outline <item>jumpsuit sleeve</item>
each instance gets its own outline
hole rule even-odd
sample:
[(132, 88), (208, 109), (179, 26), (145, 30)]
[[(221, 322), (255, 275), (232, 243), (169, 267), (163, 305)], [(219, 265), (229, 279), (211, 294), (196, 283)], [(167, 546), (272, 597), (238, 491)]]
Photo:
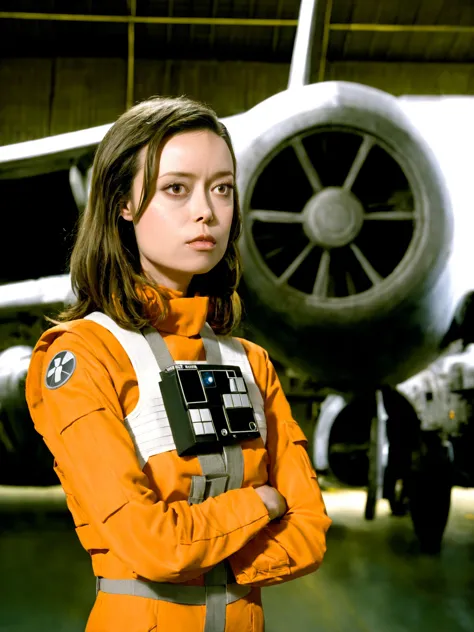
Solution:
[[(111, 378), (104, 365), (77, 332), (67, 330), (48, 346), (42, 338), (35, 349), (27, 378), (27, 401), (36, 428), (55, 457), (59, 469), (89, 522), (97, 531), (107, 547), (139, 577), (158, 582), (181, 582), (193, 579), (241, 548), (269, 522), (267, 509), (253, 488), (233, 490), (199, 504), (190, 506), (186, 500), (166, 504), (155, 494), (139, 464), (131, 438), (125, 426), (119, 399)], [(75, 356), (76, 366), (69, 378), (58, 389), (47, 388), (45, 379), (50, 363), (62, 351), (69, 351)]]
[[(267, 586), (290, 580), (315, 571), (321, 565), (326, 549), (326, 533), (331, 523), (326, 511), (315, 471), (306, 450), (307, 440), (302, 430), (292, 417), (291, 410), (275, 370), (264, 350), (253, 345), (248, 352), (248, 341), (247, 350), (254, 374), (264, 399), (267, 428), (268, 474), (268, 483), (283, 495), (287, 504), (287, 512), (278, 520), (272, 521), (239, 551), (230, 556), (229, 561), (238, 583)], [(259, 349), (260, 357), (255, 361), (255, 348)]]

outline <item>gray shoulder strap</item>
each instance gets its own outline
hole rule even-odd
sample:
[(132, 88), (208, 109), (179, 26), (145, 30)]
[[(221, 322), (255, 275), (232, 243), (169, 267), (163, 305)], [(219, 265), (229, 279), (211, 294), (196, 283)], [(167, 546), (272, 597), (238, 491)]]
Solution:
[(142, 332), (151, 349), (161, 371), (163, 371), (175, 363), (162, 336), (152, 327), (148, 327)]
[(211, 364), (232, 364), (223, 360), (222, 349), (219, 339), (213, 331), (209, 324), (205, 323), (200, 333), (206, 353), (206, 361)]

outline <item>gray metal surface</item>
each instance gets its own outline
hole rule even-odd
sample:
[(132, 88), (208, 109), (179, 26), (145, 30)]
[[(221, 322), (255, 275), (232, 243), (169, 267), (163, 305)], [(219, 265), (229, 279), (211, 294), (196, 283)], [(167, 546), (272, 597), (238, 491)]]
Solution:
[(57, 275), (43, 278), (21, 281), (0, 286), (0, 310), (3, 312), (13, 312), (24, 309), (39, 307), (47, 307), (56, 304), (62, 304), (70, 302), (74, 300), (74, 295), (72, 291), (70, 279), (69, 275)]
[(292, 54), (288, 84), (288, 89), (298, 87), (310, 83), (312, 49), (314, 41), (314, 35), (316, 23), (318, 0), (301, 0), (298, 18), (298, 26), (295, 37)]

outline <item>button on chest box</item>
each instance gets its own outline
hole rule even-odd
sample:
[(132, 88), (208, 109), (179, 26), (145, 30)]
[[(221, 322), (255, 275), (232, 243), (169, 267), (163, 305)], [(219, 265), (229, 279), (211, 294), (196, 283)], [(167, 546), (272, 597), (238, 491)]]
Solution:
[(178, 454), (182, 456), (217, 451), (221, 446), (256, 438), (260, 435), (247, 388), (239, 366), (201, 364), (184, 364), (172, 366), (161, 372), (161, 381), (160, 386), (164, 404)]

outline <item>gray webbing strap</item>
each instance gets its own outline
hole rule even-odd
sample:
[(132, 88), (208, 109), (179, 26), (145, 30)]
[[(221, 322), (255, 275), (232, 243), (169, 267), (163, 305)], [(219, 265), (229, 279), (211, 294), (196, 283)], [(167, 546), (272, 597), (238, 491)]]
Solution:
[(211, 364), (222, 364), (222, 356), (217, 336), (213, 331), (211, 327), (206, 323), (202, 329), (200, 333), (206, 352), (206, 361)]
[(152, 327), (148, 327), (143, 330), (143, 334), (151, 348), (161, 371), (163, 371), (174, 364), (174, 361), (162, 336)]
[(206, 476), (209, 487), (206, 487), (206, 497), (215, 497), (225, 492), (228, 485), (229, 476), (225, 474), (225, 475)]
[(191, 505), (198, 505), (204, 501), (206, 497), (206, 486), (207, 480), (205, 476), (193, 476), (191, 479), (191, 489), (189, 490), (188, 503)]
[[(226, 605), (229, 601), (226, 595), (229, 588), (228, 581), (228, 569), (225, 561), (218, 564), (205, 574), (206, 598), (206, 615), (204, 632), (224, 632), (226, 620)], [(205, 480), (221, 480), (226, 473), (228, 478), (226, 490), (241, 488), (244, 471), (244, 460), (241, 446), (237, 445), (224, 446), (223, 450), (224, 456), (218, 453), (208, 454), (198, 456)], [(206, 497), (218, 495), (218, 490), (212, 487)], [(189, 503), (194, 494), (190, 494)]]
[(225, 462), (225, 469), (229, 477), (229, 482), (227, 488), (228, 490), (233, 489), (238, 489), (242, 486), (244, 471), (244, 461), (242, 448), (240, 444), (234, 444), (232, 445), (228, 445), (223, 447), (224, 458)]
[(205, 476), (192, 476), (191, 482), (190, 493), (189, 492), (188, 502), (190, 505), (202, 503), (206, 497), (206, 486), (207, 480)]
[(204, 632), (225, 632), (226, 618), (227, 592), (227, 570), (225, 562), (221, 562), (214, 567), (204, 575), (206, 594), (206, 612)]
[(192, 476), (190, 493), (188, 499), (189, 504), (197, 504), (202, 503), (207, 497), (214, 497), (225, 492), (228, 487), (228, 482), (229, 476), (226, 472), (226, 465), (222, 456), (219, 452), (210, 454), (198, 455), (199, 460), (203, 476)]
[(197, 455), (201, 466), (202, 471), (204, 475), (226, 474), (226, 465), (221, 453), (212, 453), (210, 454)]
[(228, 484), (229, 477), (226, 473), (222, 475), (192, 476), (191, 485), (188, 501), (189, 504), (201, 504), (206, 498), (215, 497), (225, 492)]
[[(129, 580), (117, 579), (97, 578), (97, 589), (105, 593), (137, 596), (187, 605), (206, 605), (206, 587), (202, 586), (182, 586), (179, 584), (148, 582), (136, 579)], [(251, 589), (247, 586), (243, 586), (236, 584), (232, 584), (227, 586), (226, 603), (232, 603), (248, 595)]]
[[(219, 453), (198, 455), (203, 476), (193, 476), (188, 501), (191, 505), (203, 502), (206, 498), (218, 496), (227, 490), (240, 488), (242, 484), (244, 471), (244, 463), (242, 449), (239, 444), (223, 447), (223, 455)], [(228, 567), (224, 561), (218, 564), (205, 574), (205, 594), (206, 614), (204, 632), (225, 632), (226, 616), (226, 606), (229, 602)], [(162, 336), (153, 328), (149, 326), (143, 333), (153, 352), (159, 366), (162, 371), (175, 363)], [(222, 360), (218, 340), (211, 328), (205, 326), (201, 333), (206, 350), (206, 358), (208, 362), (219, 364)], [(186, 593), (189, 587), (177, 587), (176, 594)], [(134, 590), (139, 590), (138, 585), (134, 583)], [(144, 590), (148, 587), (146, 583)]]
[(201, 465), (202, 472), (215, 472), (215, 474), (208, 474), (201, 476), (192, 476), (190, 492), (188, 499), (189, 504), (198, 504), (203, 502), (207, 498), (214, 497), (231, 489), (238, 489), (242, 486), (244, 468), (243, 455), (241, 446), (237, 444), (223, 447), (224, 459), (220, 453), (215, 453), (204, 455), (197, 455)]

